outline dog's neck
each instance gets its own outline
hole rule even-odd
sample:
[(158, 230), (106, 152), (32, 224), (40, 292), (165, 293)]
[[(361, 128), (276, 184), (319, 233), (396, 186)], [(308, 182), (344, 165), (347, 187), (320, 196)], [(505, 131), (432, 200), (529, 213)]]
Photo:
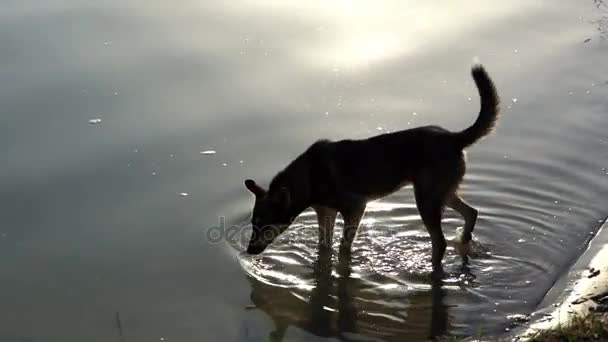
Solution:
[(289, 217), (294, 219), (313, 204), (311, 187), (310, 164), (304, 160), (307, 156), (304, 154), (297, 158), (284, 169), (275, 176), (271, 182), (269, 188), (269, 193), (273, 193), (273, 191), (277, 191), (282, 188), (286, 188), (290, 195), (288, 210)]

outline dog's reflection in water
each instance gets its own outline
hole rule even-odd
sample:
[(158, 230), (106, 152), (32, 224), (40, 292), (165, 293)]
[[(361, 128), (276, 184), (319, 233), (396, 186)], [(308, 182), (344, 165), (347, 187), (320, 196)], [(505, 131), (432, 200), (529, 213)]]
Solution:
[(381, 276), (375, 274), (373, 284), (358, 277), (351, 277), (351, 252), (344, 250), (339, 251), (336, 274), (332, 274), (332, 249), (320, 246), (317, 259), (313, 266), (314, 288), (308, 293), (302, 293), (297, 289), (277, 287), (262, 282), (249, 276), (252, 288), (251, 298), (256, 308), (262, 310), (272, 318), (275, 326), (269, 337), (269, 341), (282, 341), (289, 327), (300, 329), (320, 337), (333, 337), (342, 340), (360, 340), (365, 337), (383, 341), (426, 340), (444, 335), (449, 329), (448, 309), (444, 303), (445, 291), (440, 280), (431, 280), (431, 290), (410, 292), (406, 290), (400, 291), (384, 291), (378, 287), (378, 280), (382, 281)]

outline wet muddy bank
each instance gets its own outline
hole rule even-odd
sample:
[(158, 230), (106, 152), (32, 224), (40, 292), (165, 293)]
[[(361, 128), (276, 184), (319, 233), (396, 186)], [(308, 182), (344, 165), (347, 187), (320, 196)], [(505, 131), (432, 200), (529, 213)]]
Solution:
[(529, 337), (540, 332), (564, 328), (569, 326), (582, 317), (608, 312), (608, 222), (604, 219), (597, 233), (590, 242), (587, 248), (573, 266), (564, 274), (547, 294), (535, 312), (530, 317), (530, 323), (516, 329), (514, 335), (520, 340), (525, 340)]

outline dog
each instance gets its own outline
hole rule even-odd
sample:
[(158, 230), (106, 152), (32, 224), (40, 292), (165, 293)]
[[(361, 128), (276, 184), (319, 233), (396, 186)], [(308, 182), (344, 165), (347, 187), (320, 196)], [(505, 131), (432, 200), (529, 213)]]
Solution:
[(460, 132), (452, 132), (438, 126), (426, 126), (384, 134), (361, 140), (317, 141), (275, 176), (266, 190), (251, 179), (245, 180), (244, 185), (255, 197), (252, 215), (252, 235), (246, 252), (251, 255), (260, 254), (276, 238), (287, 229), (300, 213), (310, 207), (316, 211), (319, 228), (319, 244), (331, 246), (331, 237), (337, 213), (342, 215), (344, 222), (343, 236), (340, 245), (340, 251), (350, 249), (368, 202), (388, 195), (408, 184), (413, 184), (417, 208), (432, 241), (432, 271), (442, 272), (442, 261), (447, 244), (441, 226), (442, 214), (446, 205), (463, 216), (465, 222), (460, 242), (463, 246), (470, 246), (473, 230), (479, 213), (456, 193), (466, 171), (465, 149), (492, 132), (499, 116), (499, 98), (494, 84), (483, 66), (478, 64), (472, 67), (471, 74), (479, 92), (481, 107), (479, 114), (473, 125)]

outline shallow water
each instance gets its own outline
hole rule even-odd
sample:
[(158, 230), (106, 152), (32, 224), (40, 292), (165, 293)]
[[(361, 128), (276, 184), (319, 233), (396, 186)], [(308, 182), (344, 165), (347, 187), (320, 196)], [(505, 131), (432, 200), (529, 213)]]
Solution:
[[(0, 60), (0, 148), (4, 162), (0, 172), (0, 341), (105, 341), (118, 339), (117, 311), (126, 341), (151, 340), (181, 341), (220, 340), (226, 341), (342, 339), (421, 340), (444, 333), (500, 335), (513, 324), (506, 316), (531, 313), (561, 274), (575, 261), (605, 215), (608, 192), (607, 82), (605, 9), (595, 7), (594, 1), (512, 1), (499, 4), (479, 1), (432, 4), (357, 1), (286, 3), (282, 1), (245, 1), (241, 3), (184, 1), (170, 6), (161, 1), (101, 2), (51, 0), (41, 3), (5, 1), (0, 12), (0, 44), (4, 52)], [(442, 285), (428, 280), (430, 243), (415, 208), (411, 187), (370, 205), (350, 258), (317, 253), (314, 216), (307, 212), (289, 232), (258, 258), (241, 258), (242, 240), (217, 241), (209, 234), (224, 216), (226, 226), (245, 222), (253, 200), (241, 183), (251, 177), (263, 183), (317, 138), (361, 137), (432, 123), (458, 131), (473, 122), (479, 102), (468, 69), (477, 55), (497, 84), (504, 108), (497, 132), (468, 150), (469, 164), (461, 194), (482, 213), (474, 234), (484, 252), (464, 269), (452, 247), (443, 261), (449, 276)], [(443, 229), (450, 238), (463, 223), (454, 212), (446, 211)]]

